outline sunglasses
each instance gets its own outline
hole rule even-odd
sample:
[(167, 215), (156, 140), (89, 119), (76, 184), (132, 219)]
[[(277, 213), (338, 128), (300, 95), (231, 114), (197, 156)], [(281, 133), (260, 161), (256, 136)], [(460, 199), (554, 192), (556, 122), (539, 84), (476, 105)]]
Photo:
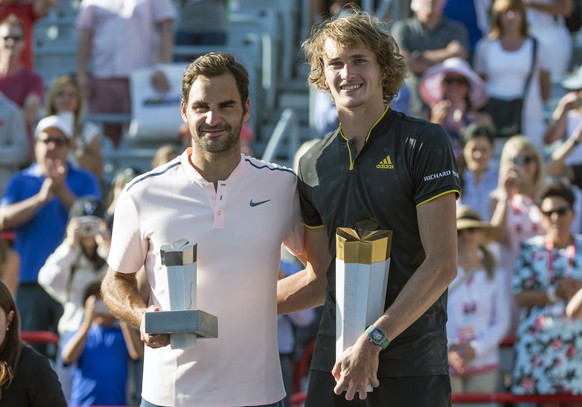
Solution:
[(551, 218), (553, 214), (557, 214), (559, 216), (563, 216), (567, 214), (569, 210), (569, 208), (567, 207), (557, 207), (559, 208), (549, 210), (547, 211), (542, 211), (542, 214), (546, 217)]
[(535, 161), (535, 157), (534, 157), (530, 155), (518, 155), (511, 158), (510, 159), (511, 163), (512, 163), (517, 166), (524, 166), (529, 164)]
[(467, 80), (463, 78), (445, 77), (442, 81), (446, 84), (455, 84), (464, 85), (468, 84)]
[(48, 137), (49, 138), (39, 139), (37, 140), (47, 145), (54, 142), (55, 146), (60, 147), (67, 145), (68, 145), (68, 141), (62, 138)]
[(17, 42), (23, 39), (23, 36), (13, 35), (10, 35), (2, 37), (5, 42), (11, 40), (15, 42)]

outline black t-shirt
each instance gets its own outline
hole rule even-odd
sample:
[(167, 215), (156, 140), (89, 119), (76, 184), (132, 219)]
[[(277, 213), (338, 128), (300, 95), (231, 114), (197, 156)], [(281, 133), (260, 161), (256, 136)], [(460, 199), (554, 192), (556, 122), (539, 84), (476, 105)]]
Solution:
[(37, 407), (68, 407), (62, 391), (60, 383), (47, 358), (36, 351), (28, 345), (23, 345), (18, 366), (12, 384), (2, 392), (2, 397), (0, 400), (0, 406)]
[[(425, 254), (420, 240), (416, 212), (417, 207), (443, 194), (460, 192), (460, 182), (448, 135), (440, 126), (407, 116), (389, 109), (371, 130), (361, 151), (357, 154), (352, 140), (348, 140), (337, 130), (315, 145), (301, 158), (299, 168), (301, 207), (305, 224), (315, 227), (325, 225), (328, 232), (330, 253), (335, 257), (335, 232), (338, 227), (354, 228), (357, 222), (367, 219), (374, 221), (380, 228), (393, 231), (392, 252), (386, 302), (386, 309), (391, 305), (404, 285), (424, 260)], [(444, 374), (448, 373), (446, 338), (446, 292), (432, 307), (404, 332), (392, 341), (387, 350), (381, 353), (381, 361), (378, 373), (382, 377)], [(331, 372), (335, 359), (335, 261), (327, 272), (328, 283), (326, 299), (312, 364), (313, 369)]]

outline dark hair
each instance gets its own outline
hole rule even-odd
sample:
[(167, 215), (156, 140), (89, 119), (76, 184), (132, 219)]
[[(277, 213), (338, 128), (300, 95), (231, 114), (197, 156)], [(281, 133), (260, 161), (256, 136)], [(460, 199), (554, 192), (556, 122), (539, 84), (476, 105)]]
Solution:
[(20, 338), (20, 326), (19, 315), (12, 294), (6, 285), (0, 281), (0, 310), (7, 315), (13, 310), (13, 316), (4, 340), (0, 345), (0, 400), (2, 397), (2, 391), (9, 387), (13, 381), (14, 377), (20, 357), (21, 351), (23, 345)]
[(91, 196), (84, 196), (76, 199), (72, 205), (69, 211), (69, 216), (72, 220), (72, 218), (87, 216), (95, 216), (100, 218), (104, 218), (105, 211), (101, 200)]
[(88, 284), (85, 288), (83, 298), (83, 304), (85, 303), (90, 296), (94, 296), (99, 299), (102, 298), (101, 289), (101, 279), (98, 279)]
[(494, 146), (494, 134), (492, 129), (488, 126), (479, 123), (473, 122), (467, 126), (463, 132), (463, 141), (465, 145), (467, 142), (476, 138), (483, 137), (487, 139), (491, 146)]
[(395, 40), (382, 25), (380, 21), (364, 12), (354, 5), (348, 5), (351, 12), (346, 14), (340, 13), (313, 26), (310, 36), (301, 46), (311, 69), (308, 79), (309, 84), (319, 90), (326, 92), (330, 91), (325, 79), (325, 69), (323, 57), (325, 50), (325, 43), (328, 38), (345, 48), (359, 45), (363, 45), (375, 53), (383, 75), (383, 94), (386, 101), (391, 101), (398, 93), (408, 73), (406, 63)]
[(241, 98), (241, 102), (245, 110), (244, 104), (248, 100), (249, 94), (248, 88), (249, 86), (249, 78), (247, 70), (244, 65), (237, 61), (233, 55), (223, 52), (211, 52), (195, 59), (185, 70), (182, 80), (182, 99), (184, 103), (187, 103), (193, 82), (200, 76), (202, 76), (210, 78), (230, 73), (234, 76)]
[(562, 182), (559, 181), (555, 181), (544, 188), (540, 196), (539, 203), (543, 202), (547, 198), (555, 197), (559, 197), (567, 201), (571, 209), (574, 207), (575, 195), (571, 188)]

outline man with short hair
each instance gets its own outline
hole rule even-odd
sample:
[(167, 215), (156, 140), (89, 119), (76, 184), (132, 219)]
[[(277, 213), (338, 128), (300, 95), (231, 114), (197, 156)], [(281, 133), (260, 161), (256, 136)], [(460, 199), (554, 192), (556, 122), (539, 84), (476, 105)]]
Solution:
[[(98, 182), (94, 175), (85, 170), (74, 167), (67, 161), (72, 137), (72, 116), (47, 116), (40, 120), (36, 128), (34, 150), (36, 162), (29, 167), (15, 174), (8, 183), (5, 194), (0, 202), (0, 229), (14, 229), (14, 246), (21, 259), (20, 282), (17, 294), (17, 303), (21, 317), (23, 331), (49, 331), (57, 332), (57, 325), (63, 309), (38, 283), (38, 272), (48, 257), (60, 244), (64, 236), (67, 223), (69, 209), (78, 196), (93, 196), (100, 199), (101, 195)], [(46, 346), (39, 346), (40, 350), (46, 353)]]
[[(108, 271), (103, 283), (103, 298), (115, 316), (141, 329), (142, 341), (146, 344), (141, 406), (283, 406), (284, 392), (277, 345), (276, 293), (281, 243), (298, 253), (302, 251), (303, 237), (295, 175), (291, 170), (241, 154), (240, 130), (250, 116), (249, 83), (247, 70), (231, 55), (226, 53), (210, 53), (198, 58), (187, 67), (183, 75), (181, 113), (192, 137), (192, 146), (175, 159), (132, 180), (121, 194), (116, 206)], [(218, 318), (218, 338), (198, 340), (194, 349), (171, 349), (169, 334), (148, 334), (144, 330), (145, 311), (169, 311), (168, 284), (160, 255), (161, 247), (181, 239), (197, 245), (197, 306)], [(151, 290), (149, 307), (139, 294), (136, 273), (144, 265)]]
[[(311, 68), (309, 84), (332, 95), (338, 112), (340, 126), (308, 150), (301, 158), (298, 172), (302, 214), (306, 227), (305, 242), (307, 269), (279, 281), (278, 291), (279, 312), (286, 313), (325, 304), (312, 360), (306, 406), (361, 406), (359, 399), (370, 398), (366, 405), (400, 407), (449, 407), (451, 390), (448, 370), (446, 325), (446, 289), (456, 274), (456, 219), (455, 200), (460, 190), (460, 182), (449, 138), (440, 126), (407, 116), (390, 108), (389, 104), (400, 88), (406, 74), (406, 65), (394, 40), (372, 16), (359, 11), (340, 17), (333, 17), (316, 26), (303, 46)], [(336, 359), (336, 311), (335, 274), (336, 232), (338, 227), (354, 228), (360, 221), (371, 220), (383, 230), (393, 230), (390, 266), (384, 313), (358, 337), (357, 341)], [(371, 393), (366, 392), (369, 385), (376, 387)]]

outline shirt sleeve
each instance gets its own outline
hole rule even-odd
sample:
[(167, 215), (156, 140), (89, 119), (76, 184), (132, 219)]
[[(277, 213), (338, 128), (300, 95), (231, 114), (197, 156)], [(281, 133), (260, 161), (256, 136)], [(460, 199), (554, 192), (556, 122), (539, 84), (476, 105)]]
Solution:
[(291, 228), (284, 240), (284, 245), (288, 248), (290, 252), (297, 256), (304, 252), (304, 227), (301, 216), (298, 188), (294, 188), (294, 192), (292, 198), (292, 209)]
[(459, 197), (461, 188), (459, 175), (449, 136), (447, 134), (441, 126), (430, 123), (420, 129), (419, 137), (414, 141), (414, 156), (409, 164), (417, 187), (415, 197), (416, 205), (419, 206), (441, 195), (448, 193), (455, 193)]
[(126, 187), (122, 192), (115, 208), (115, 213), (112, 233), (112, 237), (108, 260), (109, 267), (118, 272), (131, 274), (137, 272), (145, 263), (148, 245), (147, 240), (141, 236), (138, 211)]

